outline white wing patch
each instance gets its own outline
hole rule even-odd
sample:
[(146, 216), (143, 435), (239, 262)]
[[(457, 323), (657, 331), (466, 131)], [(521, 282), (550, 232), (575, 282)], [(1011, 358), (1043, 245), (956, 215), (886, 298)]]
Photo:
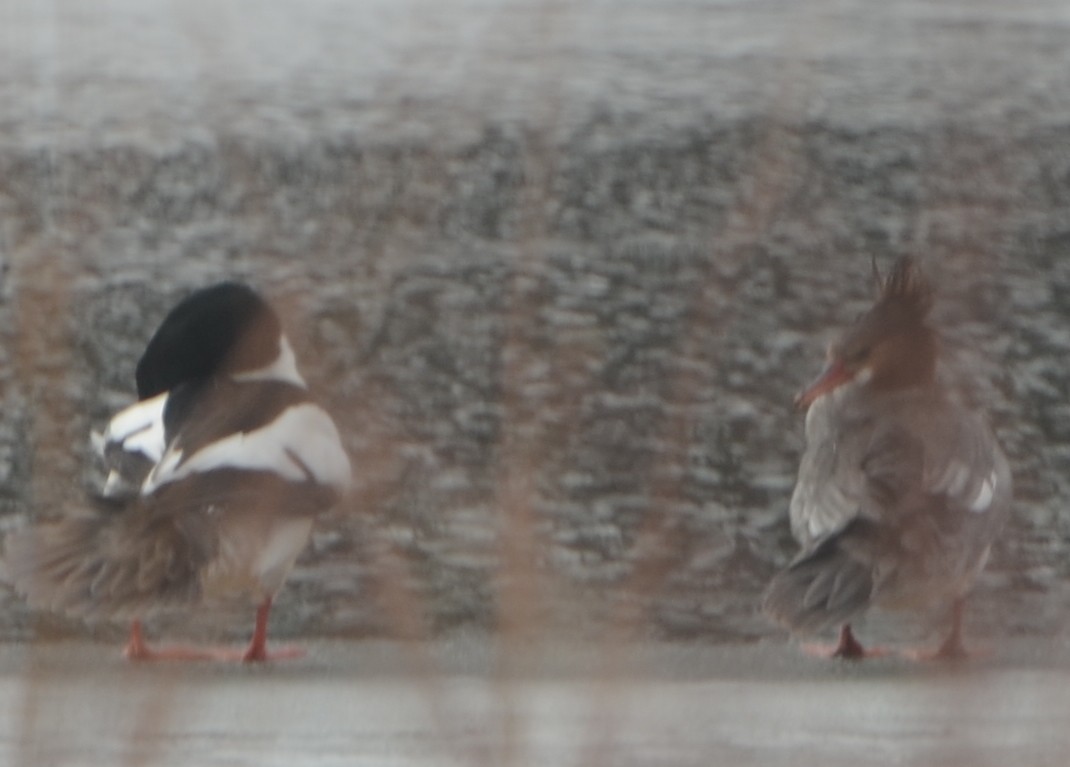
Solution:
[(998, 485), (998, 479), (996, 471), (994, 470), (983, 480), (979, 489), (975, 497), (968, 505), (969, 511), (977, 513), (985, 512), (990, 506), (994, 496), (995, 491)]
[(128, 464), (123, 455), (116, 455), (116, 451), (127, 456), (141, 456), (150, 464), (157, 464), (165, 452), (165, 440), (163, 416), (168, 394), (164, 393), (153, 398), (135, 403), (116, 414), (109, 422), (103, 433), (93, 432), (91, 438), (94, 450), (110, 469), (101, 491), (104, 497), (117, 498), (135, 491), (143, 475), (140, 471), (132, 475)]
[(970, 478), (969, 468), (963, 463), (957, 460), (951, 460), (945, 470), (937, 479), (932, 486), (934, 491), (944, 493), (951, 496), (958, 496), (965, 490)]
[(103, 434), (93, 434), (93, 441), (98, 453), (104, 458), (111, 447), (119, 446), (124, 452), (140, 453), (153, 462), (158, 462), (164, 453), (165, 445), (163, 418), (164, 409), (168, 394), (164, 393), (150, 399), (140, 401), (124, 409), (111, 418)]
[(830, 483), (821, 488), (821, 492), (819, 498), (812, 498), (807, 501), (806, 532), (811, 540), (816, 540), (842, 527), (844, 523), (856, 514), (859, 504), (849, 496), (838, 484)]
[(344, 492), (348, 489), (351, 478), (350, 464), (333, 421), (321, 408), (309, 402), (285, 409), (275, 420), (257, 430), (236, 433), (209, 444), (186, 458), (181, 449), (170, 448), (146, 479), (141, 490), (142, 495), (149, 495), (163, 485), (200, 473), (226, 468), (269, 471), (294, 482), (314, 481)]
[(971, 472), (970, 467), (961, 461), (953, 459), (929, 486), (932, 492), (945, 494), (949, 497), (959, 499), (968, 511), (975, 513), (983, 513), (990, 508), (998, 486), (998, 473), (994, 468), (978, 483), (975, 474)]

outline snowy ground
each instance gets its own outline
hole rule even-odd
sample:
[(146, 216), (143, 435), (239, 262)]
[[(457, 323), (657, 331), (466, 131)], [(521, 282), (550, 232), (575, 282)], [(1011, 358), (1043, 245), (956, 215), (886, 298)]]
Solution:
[(1070, 702), (1069, 646), (1064, 643), (1021, 644), (994, 652), (989, 658), (949, 670), (889, 659), (850, 668), (802, 658), (786, 646), (713, 647), (648, 645), (642, 648), (558, 646), (519, 654), (469, 636), (432, 645), (313, 642), (305, 659), (269, 668), (164, 665), (132, 667), (121, 662), (113, 648), (73, 643), (0, 647), (0, 700), (7, 715), (0, 731), (0, 759), (4, 764), (67, 767), (86, 765), (171, 765), (287, 767), (413, 767), (420, 765), (687, 767), (703, 765), (870, 767), (900, 765), (995, 767), (1014, 763), (1038, 767), (1063, 765), (1070, 740), (1065, 718)]

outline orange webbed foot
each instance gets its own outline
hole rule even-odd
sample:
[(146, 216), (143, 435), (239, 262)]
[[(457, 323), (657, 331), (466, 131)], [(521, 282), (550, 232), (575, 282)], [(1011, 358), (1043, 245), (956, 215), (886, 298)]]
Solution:
[(849, 625), (843, 625), (838, 641), (834, 644), (809, 643), (802, 645), (803, 653), (817, 657), (855, 661), (889, 655), (890, 651), (884, 648), (866, 648), (855, 638)]

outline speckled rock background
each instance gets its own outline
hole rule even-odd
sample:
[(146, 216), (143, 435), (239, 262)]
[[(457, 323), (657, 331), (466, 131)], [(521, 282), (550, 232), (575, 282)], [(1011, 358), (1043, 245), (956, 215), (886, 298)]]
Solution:
[[(939, 286), (948, 358), (976, 401), (989, 410), (1016, 469), (1018, 511), (982, 582), (971, 622), (982, 633), (1058, 633), (1069, 624), (1070, 293), (1070, 8), (1063, 2), (746, 2), (467, 0), (286, 3), (116, 0), (105, 7), (7, 3), (0, 11), (0, 526), (83, 507), (99, 476), (88, 455), (88, 433), (132, 397), (133, 366), (149, 334), (171, 304), (194, 287), (234, 275), (253, 282), (278, 303), (309, 378), (342, 427), (357, 472), (355, 493), (321, 528), (280, 597), (275, 621), (283, 634), (422, 634), (463, 626), (749, 640), (775, 632), (755, 611), (762, 584), (792, 553), (785, 512), (802, 443), (791, 395), (817, 371), (829, 334), (867, 305), (871, 264), (915, 253)], [(0, 628), (8, 636), (85, 630), (80, 625), (30, 613), (4, 591)], [(231, 613), (206, 620), (209, 632), (246, 632), (249, 616)]]

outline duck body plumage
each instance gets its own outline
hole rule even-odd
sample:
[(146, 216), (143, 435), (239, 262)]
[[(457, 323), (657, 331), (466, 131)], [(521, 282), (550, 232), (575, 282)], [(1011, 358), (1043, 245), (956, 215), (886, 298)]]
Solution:
[(350, 465), (334, 421), (312, 398), (298, 371), (292, 350), (271, 308), (244, 284), (225, 283), (197, 292), (174, 308), (152, 338), (137, 368), (139, 401), (115, 416), (94, 442), (111, 471), (102, 493), (113, 501), (106, 511), (73, 514), (14, 532), (5, 543), (5, 564), (15, 586), (33, 606), (93, 619), (139, 619), (164, 611), (243, 598), (266, 608), (309, 539), (314, 518), (336, 505), (350, 484)]
[(806, 423), (807, 442), (789, 512), (793, 535), (802, 547), (797, 559), (769, 588), (765, 608), (795, 631), (818, 632), (850, 622), (872, 605), (890, 608), (923, 609), (964, 597), (986, 561), (991, 544), (1003, 528), (1011, 509), (1012, 483), (1008, 462), (982, 418), (949, 398), (937, 385), (871, 395), (854, 388), (827, 394), (812, 405)]
[(876, 306), (830, 348), (830, 363), (818, 381), (799, 398), (808, 407), (805, 427), (806, 445), (789, 509), (791, 530), (801, 549), (794, 561), (771, 581), (763, 600), (764, 612), (796, 633), (818, 633), (841, 626), (851, 642), (848, 625), (871, 607), (924, 611), (946, 603), (955, 607), (953, 634), (957, 645), (961, 606), (1006, 524), (1012, 505), (1012, 478), (1008, 461), (981, 413), (963, 404), (944, 371), (937, 375), (938, 345), (924, 320), (929, 306), (928, 289), (909, 260), (900, 263), (884, 286)]

